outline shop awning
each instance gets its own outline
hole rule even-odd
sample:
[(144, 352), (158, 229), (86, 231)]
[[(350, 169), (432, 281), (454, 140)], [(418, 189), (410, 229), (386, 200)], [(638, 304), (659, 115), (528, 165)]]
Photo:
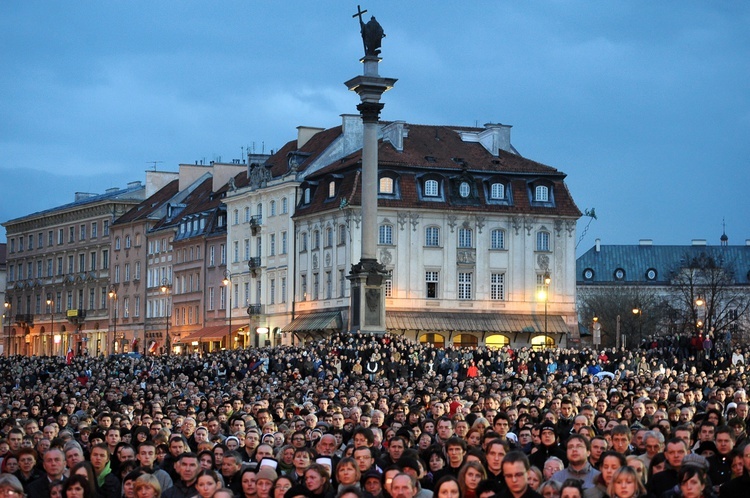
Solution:
[(341, 311), (329, 311), (328, 312), (310, 313), (299, 316), (281, 330), (284, 332), (305, 332), (327, 330), (340, 330), (342, 326)]
[[(396, 311), (390, 312), (386, 310), (386, 330), (418, 330), (428, 332), (484, 332), (507, 333), (543, 333), (545, 329), (544, 315), (531, 315), (492, 313), (476, 313), (414, 312)], [(547, 332), (551, 334), (556, 333), (568, 333), (569, 329), (562, 316), (554, 315), (547, 315)]]
[(182, 343), (190, 343), (194, 341), (202, 342), (211, 341), (218, 341), (227, 336), (228, 326), (219, 325), (217, 326), (210, 326), (202, 328), (186, 337), (180, 339)]

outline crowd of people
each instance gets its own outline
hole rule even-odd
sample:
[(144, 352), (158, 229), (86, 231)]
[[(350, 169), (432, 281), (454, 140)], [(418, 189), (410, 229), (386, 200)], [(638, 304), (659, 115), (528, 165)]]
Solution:
[(598, 349), (443, 347), (413, 342), (397, 335), (376, 336), (341, 334), (297, 346), (236, 350), (179, 356), (15, 357), (0, 359), (0, 496), (112, 498), (210, 498), (540, 498), (729, 498), (750, 496), (750, 444), (745, 431), (750, 418), (746, 393), (748, 349), (720, 343), (707, 350), (681, 337), (655, 338), (634, 349)]

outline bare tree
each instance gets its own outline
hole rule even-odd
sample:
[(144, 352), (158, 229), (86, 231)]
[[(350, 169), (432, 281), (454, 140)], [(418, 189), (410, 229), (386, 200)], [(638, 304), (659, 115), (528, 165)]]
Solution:
[(747, 290), (739, 287), (732, 263), (701, 251), (699, 255), (685, 254), (681, 267), (672, 271), (671, 297), (670, 302), (676, 327), (683, 331), (693, 333), (703, 333), (713, 330), (717, 336), (722, 336), (726, 332), (736, 332), (738, 324), (746, 317), (750, 307), (750, 297)]
[(637, 346), (660, 330), (665, 321), (667, 308), (664, 298), (654, 288), (636, 285), (624, 285), (615, 287), (600, 287), (584, 288), (578, 292), (578, 310), (579, 316), (590, 329), (595, 317), (601, 325), (602, 345), (606, 347), (612, 347), (616, 345), (616, 336), (618, 317), (622, 336), (627, 338), (626, 346)]

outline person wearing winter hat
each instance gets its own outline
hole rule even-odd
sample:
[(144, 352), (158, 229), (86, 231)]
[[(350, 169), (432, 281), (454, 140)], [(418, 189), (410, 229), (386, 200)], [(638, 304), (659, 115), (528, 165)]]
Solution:
[(256, 474), (256, 489), (258, 498), (270, 498), (273, 486), (278, 476), (275, 470), (268, 465), (265, 465), (260, 467)]

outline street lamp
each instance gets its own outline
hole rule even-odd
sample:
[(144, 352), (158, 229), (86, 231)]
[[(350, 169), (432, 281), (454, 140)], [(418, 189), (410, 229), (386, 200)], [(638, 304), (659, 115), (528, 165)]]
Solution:
[(539, 290), (538, 295), (538, 299), (544, 302), (544, 348), (546, 348), (548, 344), (548, 308), (549, 286), (551, 282), (551, 278), (549, 272), (545, 272), (543, 277), (544, 285), (544, 289)]
[[(116, 331), (117, 319), (117, 295), (115, 285), (111, 285), (108, 293), (109, 297), (112, 301), (114, 309), (114, 321), (113, 340), (116, 340), (117, 335)], [(108, 346), (107, 341), (108, 343), (108, 337), (106, 342), (105, 340), (105, 354), (109, 354)]]
[(695, 305), (700, 309), (704, 309), (703, 320), (700, 319), (700, 312), (696, 312), (696, 326), (699, 336), (703, 329), (704, 329), (705, 321), (707, 313), (707, 308), (704, 308), (706, 301), (699, 295), (695, 301)]
[[(50, 299), (47, 299), (46, 302), (47, 305), (51, 316), (51, 320), (50, 337), (54, 337), (54, 311), (53, 307), (54, 301)], [(53, 343), (53, 351), (54, 349), (54, 341)]]
[(636, 347), (640, 347), (642, 340), (642, 318), (643, 310), (637, 307), (632, 308), (632, 312), (636, 317), (638, 321), (639, 328), (638, 329), (639, 334), (638, 335), (638, 346)]
[(228, 310), (228, 334), (226, 342), (226, 347), (228, 350), (231, 349), (231, 334), (232, 328), (231, 324), (232, 318), (232, 304), (231, 287), (230, 289), (231, 281), (231, 272), (228, 270), (223, 270), (224, 278), (222, 282), (226, 289), (228, 296), (229, 309)]
[(4, 312), (3, 317), (6, 321), (7, 329), (6, 328), (7, 347), (7, 351), (6, 356), (10, 356), (10, 317), (11, 303), (8, 301), (4, 301), (4, 307), (5, 311)]
[[(161, 290), (166, 296), (165, 312), (166, 318), (166, 354), (170, 356), (171, 348), (171, 338), (169, 332), (169, 324), (171, 315), (169, 303), (169, 297), (168, 292), (169, 290), (168, 281), (165, 277), (162, 281)], [(144, 339), (144, 349), (145, 347), (145, 337)]]

